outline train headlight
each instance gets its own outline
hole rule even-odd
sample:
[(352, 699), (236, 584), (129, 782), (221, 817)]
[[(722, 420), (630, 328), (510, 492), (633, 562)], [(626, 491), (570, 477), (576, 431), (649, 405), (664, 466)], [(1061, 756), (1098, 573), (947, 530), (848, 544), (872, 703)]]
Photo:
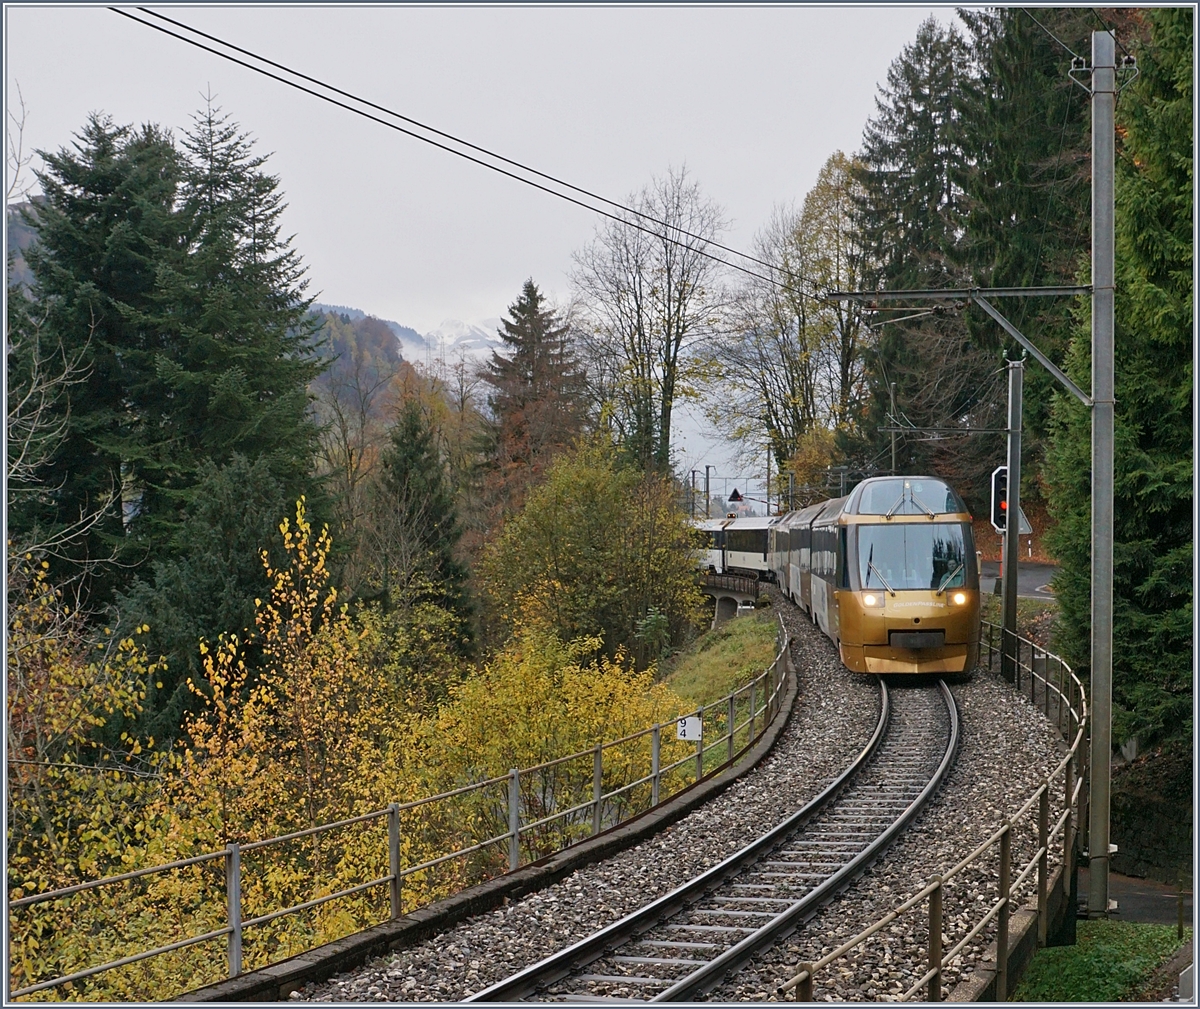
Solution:
[(953, 602), (957, 605), (963, 605), (967, 600), (966, 594), (962, 592), (956, 592), (953, 596)]
[(868, 592), (863, 597), (863, 604), (868, 607), (882, 607), (884, 603), (883, 595)]

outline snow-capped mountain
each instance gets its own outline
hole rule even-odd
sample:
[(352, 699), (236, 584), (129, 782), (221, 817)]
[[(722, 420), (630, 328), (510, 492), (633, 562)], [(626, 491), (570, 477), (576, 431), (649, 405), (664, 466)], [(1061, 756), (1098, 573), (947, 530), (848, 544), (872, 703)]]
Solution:
[(444, 320), (436, 329), (424, 335), (425, 342), (435, 354), (444, 353), (449, 356), (456, 356), (461, 353), (466, 356), (476, 358), (487, 358), (492, 351), (502, 347), (502, 342), (497, 334), (501, 320), (496, 318), (482, 320), (475, 325), (455, 319)]
[[(476, 323), (469, 323), (456, 319), (446, 319), (435, 329), (423, 335), (412, 328), (386, 319), (380, 319), (395, 335), (400, 344), (403, 357), (413, 363), (428, 364), (438, 360), (447, 361), (463, 356), (478, 361), (489, 359), (493, 350), (503, 350), (503, 342), (496, 333), (502, 321), (497, 317), (484, 319)], [(368, 315), (362, 309), (315, 302), (313, 311), (340, 314), (356, 322)]]

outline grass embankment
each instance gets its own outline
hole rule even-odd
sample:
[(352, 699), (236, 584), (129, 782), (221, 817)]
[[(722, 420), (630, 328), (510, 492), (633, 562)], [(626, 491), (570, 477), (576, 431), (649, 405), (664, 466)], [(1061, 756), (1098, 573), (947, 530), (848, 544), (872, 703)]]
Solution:
[[(1077, 923), (1077, 945), (1038, 950), (1013, 996), (1012, 1001), (1041, 1002), (1110, 1002), (1134, 999), (1142, 994), (1156, 969), (1167, 961), (1181, 945), (1175, 926), (1096, 920)], [(1185, 942), (1191, 935), (1191, 929), (1185, 929)]]
[(765, 670), (776, 656), (778, 621), (771, 609), (765, 608), (730, 620), (701, 636), (686, 650), (671, 658), (663, 667), (663, 678), (673, 691), (691, 705), (708, 704), (728, 694)]

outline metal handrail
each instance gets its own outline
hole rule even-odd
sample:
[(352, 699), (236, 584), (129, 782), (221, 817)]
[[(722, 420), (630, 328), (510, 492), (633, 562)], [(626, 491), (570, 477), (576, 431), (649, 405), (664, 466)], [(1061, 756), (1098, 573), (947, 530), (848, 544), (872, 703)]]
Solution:
[[(12, 998), (31, 994), (223, 936), (229, 936), (229, 977), (242, 973), (241, 946), (243, 929), (257, 926), (386, 884), (391, 892), (391, 919), (401, 916), (400, 888), (403, 878), (506, 841), (510, 844), (510, 871), (520, 865), (520, 835), (568, 815), (594, 808), (593, 828), (599, 825), (603, 803), (650, 782), (655, 800), (660, 804), (673, 795), (659, 795), (659, 784), (680, 766), (698, 761), (696, 781), (703, 776), (703, 757), (722, 743), (732, 749), (732, 740), (740, 730), (753, 727), (761, 715), (761, 729), (731, 759), (747, 751), (767, 728), (787, 678), (786, 654), (791, 639), (779, 620), (779, 650), (768, 669), (720, 699), (697, 710), (702, 715), (733, 703), (748, 690), (752, 701), (744, 721), (726, 726), (726, 731), (706, 747), (701, 739), (699, 750), (663, 767), (658, 762), (662, 723), (592, 748), (433, 795), (336, 821), (203, 854), (9, 901), (9, 911), (192, 865), (221, 859), (225, 861), (227, 923), (225, 927), (10, 992)], [(241, 916), (242, 882), (241, 857), (243, 853), (351, 826), (386, 818), (388, 822), (389, 874), (297, 905), (243, 920)], [(400, 867), (400, 813), (505, 783), (509, 783), (509, 831), (410, 867)], [(652, 773), (580, 804), (529, 823), (520, 823), (519, 778), (592, 755), (599, 781), (602, 774), (602, 752), (648, 735), (652, 736)], [(759, 684), (773, 684), (760, 691)]]
[[(1007, 927), (1015, 897), (1037, 869), (1038, 935), (1044, 939), (1047, 922), (1048, 857), (1052, 843), (1063, 833), (1063, 885), (1065, 889), (1074, 842), (1072, 812), (1078, 808), (1078, 823), (1083, 823), (1084, 775), (1073, 773), (1085, 757), (1088, 720), (1086, 693), (1082, 683), (1063, 659), (1014, 634), (1017, 689), (1021, 689), (1020, 671), (1042, 684), (1047, 716), (1051, 689), (1059, 701), (1058, 728), (1071, 741), (1066, 754), (1054, 770), (1019, 809), (1017, 813), (962, 860), (871, 925), (817, 961), (800, 965), (800, 970), (777, 987), (779, 997), (792, 990), (797, 1000), (811, 1001), (814, 975), (926, 900), (930, 907), (928, 969), (899, 999), (906, 1002), (928, 984), (930, 1001), (942, 1001), (941, 973), (946, 963), (951, 961), (998, 915), (1001, 922), (997, 934), (997, 1001), (1003, 1001), (1007, 994)], [(942, 929), (941, 894), (945, 885), (998, 843), (1001, 851), (1000, 892), (985, 914), (948, 953), (941, 950)], [(1010, 880), (1012, 826), (1029, 814), (1036, 803), (1039, 808), (1039, 843), (1033, 858), (1023, 866), (1015, 880)], [(1076, 688), (1073, 700), (1034, 667), (1038, 650), (1047, 664), (1053, 659), (1058, 665), (1061, 684), (1064, 671)], [(1050, 781), (1064, 775), (1064, 809), (1051, 830), (1047, 821)], [(1068, 725), (1073, 717), (1076, 729), (1073, 739), (1061, 723), (1065, 702)], [(988, 629), (988, 663), (996, 653), (992, 643), (993, 625), (983, 622)], [(1030, 661), (1027, 666), (1020, 661), (1021, 643), (1030, 647)]]

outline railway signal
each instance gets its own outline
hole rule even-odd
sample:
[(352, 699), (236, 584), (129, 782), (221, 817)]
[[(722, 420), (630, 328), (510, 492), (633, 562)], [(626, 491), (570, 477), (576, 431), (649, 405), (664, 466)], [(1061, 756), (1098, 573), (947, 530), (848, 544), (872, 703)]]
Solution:
[(991, 522), (996, 531), (1002, 533), (1006, 530), (1007, 508), (1007, 466), (1000, 466), (995, 469), (991, 476)]

